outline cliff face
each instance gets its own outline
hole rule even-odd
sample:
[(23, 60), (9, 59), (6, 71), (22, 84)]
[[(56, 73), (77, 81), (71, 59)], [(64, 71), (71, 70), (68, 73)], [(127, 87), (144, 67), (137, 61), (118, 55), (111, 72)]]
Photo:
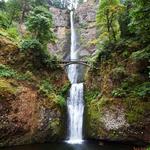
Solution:
[[(62, 94), (69, 84), (65, 73), (62, 69), (54, 70), (56, 71), (42, 70), (30, 70), (27, 64), (32, 62), (22, 61), (23, 57), (17, 45), (12, 42), (4, 37), (1, 36), (0, 39), (0, 76), (0, 146), (5, 146), (26, 144), (38, 142), (39, 143), (49, 141), (53, 141), (63, 139), (65, 138), (66, 130), (65, 124), (66, 120), (65, 111), (65, 95), (63, 98)], [(21, 69), (25, 67), (25, 69)]]
[(57, 54), (60, 58), (64, 59), (68, 57), (68, 53), (70, 50), (70, 21), (69, 14), (68, 10), (64, 10), (52, 7), (49, 9), (53, 16), (53, 20), (54, 28), (53, 28), (57, 41), (56, 39), (56, 44), (50, 44), (49, 43), (48, 48), (51, 53)]
[(79, 38), (79, 49), (81, 57), (91, 56), (95, 51), (96, 49), (96, 15), (97, 3), (94, 1), (89, 1), (80, 5), (79, 6), (76, 11), (76, 18), (75, 23), (76, 21), (76, 26)]
[[(89, 0), (89, 1), (79, 5), (77, 9), (75, 11), (75, 27), (77, 32), (78, 40), (78, 49), (76, 49), (80, 51), (81, 58), (82, 57), (88, 56), (94, 53), (96, 49), (95, 50), (96, 44), (96, 20), (95, 22), (96, 14), (97, 2), (93, 0)], [(54, 30), (57, 40), (56, 39), (56, 44), (49, 44), (49, 50), (55, 54), (59, 55), (61, 59), (67, 59), (69, 58), (70, 46), (70, 14), (69, 10), (64, 10), (52, 7), (51, 9), (50, 7), (50, 12), (52, 13), (54, 22)]]
[(144, 60), (136, 61), (132, 57), (135, 52), (137, 48), (137, 44), (133, 42), (128, 47), (127, 44), (111, 48), (109, 48), (113, 51), (112, 55), (98, 63), (97, 69), (91, 70), (87, 73), (86, 84), (85, 96), (86, 106), (86, 128), (87, 138), (100, 139), (114, 140), (123, 141), (137, 141), (150, 142), (150, 128), (149, 130), (150, 122), (150, 110), (149, 91), (150, 85), (148, 77), (147, 67), (148, 61)]

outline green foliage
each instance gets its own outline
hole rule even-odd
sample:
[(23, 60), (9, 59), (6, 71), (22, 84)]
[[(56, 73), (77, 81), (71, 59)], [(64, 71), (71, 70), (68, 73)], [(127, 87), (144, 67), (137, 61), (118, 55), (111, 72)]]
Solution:
[(56, 55), (51, 55), (47, 54), (47, 56), (46, 54), (43, 61), (46, 67), (51, 69), (54, 70), (59, 68), (58, 59)]
[(0, 3), (0, 10), (5, 10), (6, 6), (5, 0), (1, 0)]
[(150, 46), (147, 46), (147, 47), (143, 49), (132, 53), (131, 58), (132, 59), (136, 61), (145, 60), (149, 60), (150, 58)]
[(138, 96), (136, 97), (144, 98), (149, 96), (150, 94), (150, 82), (145, 82), (141, 84), (140, 84), (135, 87), (133, 91), (133, 95)]
[(123, 66), (119, 66), (115, 68), (114, 68), (112, 72), (114, 72), (116, 74), (122, 74), (123, 73), (124, 75), (125, 71), (125, 68)]
[(46, 0), (35, 0), (33, 4), (36, 6), (47, 6), (48, 5), (48, 1)]
[(30, 80), (31, 81), (32, 80), (32, 76), (33, 76), (31, 72), (29, 74), (29, 71), (25, 72), (27, 73), (21, 74), (17, 72), (13, 70), (15, 69), (11, 69), (11, 68), (6, 66), (2, 64), (0, 64), (0, 77), (9, 78), (13, 78), (19, 80)]
[(58, 93), (60, 94), (58, 95), (61, 95), (65, 97), (67, 93), (69, 90), (70, 86), (70, 82), (69, 82), (65, 84), (60, 88), (60, 89)]
[(8, 33), (9, 37), (14, 38), (12, 39), (18, 40), (19, 38), (19, 33), (17, 28), (13, 27), (9, 28), (5, 31)]
[(108, 37), (109, 39), (109, 41), (116, 41), (119, 36), (119, 25), (118, 23), (119, 15), (122, 11), (123, 9), (123, 5), (120, 4), (119, 0), (101, 0), (100, 3), (99, 9), (98, 9), (96, 21), (97, 21), (97, 25), (100, 29), (100, 31), (101, 35), (99, 36), (104, 37), (102, 38), (100, 39), (102, 39), (105, 37)]
[(27, 55), (27, 56), (32, 55), (29, 57), (33, 57), (34, 58), (33, 62), (37, 68), (44, 66), (48, 68), (54, 69), (57, 68), (57, 57), (55, 56), (50, 55), (47, 51), (47, 43), (50, 42), (54, 42), (54, 38), (53, 33), (51, 30), (52, 24), (52, 17), (50, 13), (46, 8), (42, 7), (36, 7), (31, 13), (28, 18), (27, 23), (27, 28), (32, 34), (32, 39), (28, 39), (23, 41), (21, 46), (23, 50)]
[(10, 69), (10, 68), (5, 66), (5, 65), (0, 64), (0, 77), (2, 77), (11, 78), (16, 77), (17, 73), (12, 69)]
[(32, 72), (28, 71), (23, 74), (17, 74), (16, 80), (17, 78), (17, 80), (26, 81), (24, 80), (29, 81), (33, 81), (33, 76)]
[(131, 0), (125, 0), (125, 2), (123, 2), (124, 8), (124, 12), (123, 10), (119, 16), (119, 23), (120, 27), (121, 35), (122, 38), (126, 38), (126, 39), (132, 36), (131, 32), (130, 31), (128, 26), (131, 20), (129, 13), (131, 8), (131, 4), (132, 4)]
[(26, 26), (27, 24), (27, 28), (32, 34), (33, 38), (37, 39), (40, 43), (45, 44), (46, 44), (51, 41), (52, 42), (54, 42), (54, 36), (52, 30), (51, 31), (52, 25), (52, 16), (48, 10), (46, 8), (42, 7), (36, 7), (30, 14), (27, 20)]
[(132, 32), (136, 33), (136, 37), (137, 35), (139, 39), (144, 43), (148, 43), (150, 40), (150, 26), (149, 28), (150, 20), (150, 2), (146, 0), (133, 0), (132, 3), (133, 6), (130, 12), (131, 19), (130, 28)]
[(112, 91), (112, 96), (115, 97), (119, 98), (124, 97), (125, 97), (127, 93), (126, 92), (125, 90), (121, 88), (118, 88)]
[(101, 119), (102, 114), (103, 116), (103, 110), (108, 103), (108, 99), (107, 98), (103, 96), (104, 97), (102, 97), (99, 99), (94, 99), (91, 101), (88, 100), (87, 103), (88, 101), (87, 105), (88, 107), (89, 117), (92, 118), (91, 124), (94, 126), (95, 122), (101, 122), (102, 124)]
[(48, 80), (44, 80), (40, 83), (39, 87), (39, 91), (49, 98), (50, 100), (54, 101), (54, 102), (62, 107), (65, 105), (65, 101), (64, 97), (60, 95), (56, 95), (55, 93), (55, 89), (52, 85)]
[(6, 4), (6, 11), (9, 17), (9, 23), (10, 25), (14, 22), (12, 21), (19, 21), (20, 16), (21, 4), (19, 0), (8, 0), (8, 2)]
[(38, 40), (34, 39), (26, 39), (28, 40), (24, 40), (21, 44), (22, 51), (27, 52), (30, 50), (37, 51), (37, 52), (41, 50), (42, 49), (42, 45), (41, 44)]
[(142, 100), (147, 99), (148, 99), (148, 97), (150, 94), (150, 82), (146, 82), (140, 83), (140, 80), (139, 82), (137, 78), (136, 80), (136, 76), (134, 80), (134, 78), (127, 79), (122, 82), (119, 88), (113, 90), (112, 92), (112, 96), (115, 97), (133, 97), (142, 101)]
[(51, 55), (46, 51), (48, 50), (45, 50), (42, 44), (36, 39), (29, 39), (25, 40), (21, 43), (22, 51), (26, 56), (28, 60), (29, 58), (32, 63), (33, 63), (34, 67), (39, 68), (43, 67), (51, 69), (57, 69), (59, 67), (58, 62), (58, 60), (56, 56), (55, 55)]
[(53, 88), (51, 84), (50, 84), (48, 80), (43, 80), (40, 84), (39, 88), (40, 92), (41, 92), (46, 95), (49, 95), (53, 90)]
[(93, 101), (91, 100), (96, 100), (99, 95), (100, 97), (100, 91), (99, 91), (96, 89), (92, 90), (89, 90), (85, 92), (85, 100), (89, 102)]
[(54, 101), (62, 107), (66, 105), (66, 101), (65, 101), (64, 97), (60, 96), (62, 95), (57, 95), (56, 97), (56, 101)]
[(6, 95), (11, 94), (16, 94), (17, 88), (13, 86), (12, 87), (12, 83), (11, 85), (7, 80), (1, 79), (0, 80), (0, 101), (4, 99), (5, 101), (6, 97), (5, 99), (5, 93)]
[(150, 150), (150, 147), (149, 147), (145, 150)]
[(111, 75), (110, 75), (112, 80), (118, 80), (118, 81), (123, 79), (124, 77), (125, 79), (126, 73), (125, 68), (123, 66), (119, 66), (113, 69), (112, 70)]
[(124, 102), (126, 106), (126, 115), (127, 121), (131, 124), (138, 123), (136, 122), (142, 121), (142, 118), (143, 120), (145, 114), (150, 111), (150, 103), (148, 102), (141, 102), (139, 101), (135, 98), (130, 97), (128, 98), (124, 101)]
[(9, 26), (9, 19), (6, 13), (0, 11), (0, 28), (7, 29)]
[(144, 109), (141, 107), (136, 106), (131, 108), (134, 110), (129, 111), (126, 115), (128, 122), (131, 124), (138, 121), (139, 120), (141, 120), (139, 119), (143, 116), (144, 112)]

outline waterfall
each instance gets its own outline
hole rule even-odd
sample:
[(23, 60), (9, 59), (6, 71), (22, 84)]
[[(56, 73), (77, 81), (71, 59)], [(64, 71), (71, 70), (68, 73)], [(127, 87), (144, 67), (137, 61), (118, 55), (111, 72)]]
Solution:
[[(82, 143), (82, 138), (83, 115), (84, 110), (83, 91), (83, 83), (78, 83), (78, 66), (77, 64), (73, 64), (68, 67), (68, 76), (71, 83), (71, 86), (68, 100), (67, 101), (68, 117), (69, 115), (68, 124), (68, 132), (69, 138), (67, 142), (73, 144), (78, 144)], [(71, 30), (71, 44), (70, 59), (73, 60), (78, 60), (77, 47), (77, 40), (76, 33), (74, 25), (74, 14), (73, 8), (75, 8), (77, 7), (77, 1), (72, 1), (74, 0), (70, 1), (72, 2), (70, 6), (73, 7), (71, 10), (70, 14)]]

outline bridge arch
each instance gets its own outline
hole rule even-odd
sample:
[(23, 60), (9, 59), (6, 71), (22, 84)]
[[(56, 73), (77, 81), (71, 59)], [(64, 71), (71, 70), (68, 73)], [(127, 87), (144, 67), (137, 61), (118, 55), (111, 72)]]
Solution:
[(78, 61), (79, 62), (75, 61), (77, 62), (71, 61), (69, 62), (65, 64), (64, 63), (64, 67), (66, 67), (70, 65), (75, 64), (83, 65), (88, 67), (92, 67), (86, 62), (82, 62)]

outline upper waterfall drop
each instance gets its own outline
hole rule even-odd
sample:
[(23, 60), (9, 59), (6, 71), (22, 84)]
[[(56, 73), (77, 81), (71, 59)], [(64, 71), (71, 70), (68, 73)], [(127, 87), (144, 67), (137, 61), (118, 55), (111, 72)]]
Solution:
[[(76, 46), (76, 34), (74, 26), (74, 21), (73, 17), (74, 19), (74, 14), (73, 9), (70, 13), (71, 30), (71, 43), (70, 58), (72, 60), (76, 60), (78, 59), (77, 55)], [(72, 84), (75, 83), (77, 83), (77, 77), (78, 79), (77, 72), (77, 65), (75, 64), (73, 64), (69, 66), (68, 69), (68, 75), (69, 79)]]

